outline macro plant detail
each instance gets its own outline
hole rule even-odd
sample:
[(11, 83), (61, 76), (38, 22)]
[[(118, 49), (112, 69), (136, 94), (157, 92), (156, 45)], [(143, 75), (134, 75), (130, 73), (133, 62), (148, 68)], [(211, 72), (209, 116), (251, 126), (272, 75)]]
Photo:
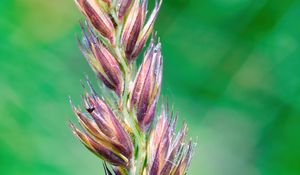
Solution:
[[(81, 129), (70, 123), (71, 130), (89, 150), (104, 161), (103, 166), (106, 175), (182, 175), (186, 174), (191, 159), (193, 148), (192, 141), (186, 139), (187, 127), (185, 123), (176, 135), (175, 128), (177, 117), (169, 108), (167, 104), (162, 104), (159, 112), (157, 111), (162, 78), (162, 68), (163, 62), (161, 50), (161, 43), (153, 31), (154, 23), (158, 14), (162, 1), (156, 1), (153, 10), (147, 14), (148, 0), (74, 0), (87, 19), (81, 23), (82, 38), (78, 39), (79, 48), (95, 73), (102, 83), (100, 97), (87, 78), (87, 89), (83, 96), (83, 110), (70, 102), (79, 122)], [(136, 61), (139, 56), (143, 59), (141, 64), (138, 68)], [(148, 40), (151, 40), (142, 56), (141, 53)]]

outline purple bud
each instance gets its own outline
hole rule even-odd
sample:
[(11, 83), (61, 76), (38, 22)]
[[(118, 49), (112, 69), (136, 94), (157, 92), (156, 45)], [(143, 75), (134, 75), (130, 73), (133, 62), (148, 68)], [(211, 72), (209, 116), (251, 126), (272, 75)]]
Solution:
[(101, 158), (109, 162), (113, 165), (120, 166), (125, 166), (128, 164), (128, 160), (124, 159), (124, 157), (121, 157), (110, 149), (110, 148), (104, 146), (104, 145), (97, 142), (91, 137), (89, 135), (85, 134), (79, 130), (71, 123), (70, 124), (71, 129), (72, 127), (73, 132), (88, 149)]
[(96, 109), (94, 111), (90, 113), (93, 118), (97, 124), (100, 130), (108, 136), (113, 141), (115, 141), (121, 144), (126, 149), (122, 151), (124, 152), (127, 157), (130, 157), (132, 153), (133, 146), (130, 138), (128, 134), (122, 126), (122, 125), (115, 115), (113, 113), (107, 104), (97, 96), (93, 96), (95, 97), (87, 97), (91, 106), (92, 106)]
[(131, 55), (135, 46), (137, 40), (141, 29), (142, 23), (142, 14), (141, 14), (143, 10), (142, 5), (136, 0), (134, 3), (128, 16), (125, 23), (122, 35), (121, 43), (125, 46), (125, 53), (128, 61), (131, 62)]
[(177, 115), (173, 120), (171, 115), (162, 105), (162, 110), (157, 122), (150, 135), (150, 139), (148, 153), (150, 162), (149, 167), (149, 173), (154, 175), (158, 174), (165, 175), (174, 174), (181, 175), (185, 174), (186, 170), (188, 167), (191, 158), (192, 150), (192, 143), (190, 142), (186, 146), (185, 140), (187, 128), (185, 123), (182, 128), (176, 136), (174, 134), (175, 125), (177, 120)]
[(142, 64), (138, 72), (132, 92), (130, 98), (130, 108), (135, 107), (137, 112), (137, 119), (142, 130), (147, 131), (153, 120), (154, 114), (155, 114), (156, 104), (158, 100), (158, 97), (160, 89), (162, 74), (162, 59), (160, 49), (160, 43), (155, 46), (153, 42), (152, 42), (148, 49), (146, 53)]
[(85, 31), (83, 26), (82, 25), (83, 34), (84, 32), (83, 40), (84, 41), (79, 44), (81, 50), (89, 63), (98, 76), (103, 82), (107, 87), (115, 91), (118, 96), (120, 96), (123, 90), (123, 77), (119, 64), (115, 58), (106, 47), (101, 42), (95, 35), (90, 27), (88, 25), (88, 33)]
[[(132, 57), (135, 58), (136, 58), (141, 51), (145, 44), (153, 29), (154, 23), (158, 14), (159, 10), (161, 6), (162, 0), (161, 0), (158, 2), (156, 1), (155, 7), (150, 16), (147, 22), (141, 31), (138, 38), (134, 49), (132, 53)], [(146, 9), (146, 3), (144, 6), (144, 9)]]
[(162, 174), (169, 174), (169, 173), (174, 165), (173, 165), (172, 161), (176, 158), (175, 156), (179, 153), (182, 148), (184, 140), (185, 137), (187, 132), (187, 127), (185, 123), (184, 125), (179, 133), (175, 139), (173, 144), (172, 145), (170, 152), (167, 158), (165, 158), (169, 161), (167, 161), (162, 169)]
[(76, 3), (80, 10), (85, 14), (96, 30), (98, 30), (102, 36), (103, 36), (110, 40), (110, 41), (113, 45), (115, 41), (114, 36), (114, 31), (115, 31), (113, 23), (107, 13), (105, 13), (101, 7), (99, 5), (96, 0), (75, 0)]

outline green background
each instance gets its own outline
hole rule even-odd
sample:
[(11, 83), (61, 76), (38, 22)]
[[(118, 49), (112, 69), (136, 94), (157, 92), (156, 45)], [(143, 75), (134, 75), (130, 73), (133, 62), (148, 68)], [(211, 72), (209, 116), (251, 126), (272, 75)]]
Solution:
[[(163, 96), (168, 98), (174, 109), (180, 113), (180, 118), (188, 122), (190, 134), (197, 144), (189, 175), (300, 175), (300, 169), (300, 17), (300, 2), (295, 0), (165, 0), (156, 24), (156, 28), (163, 44), (164, 68)], [(84, 148), (73, 136), (67, 124), (68, 119), (75, 120), (68, 102), (69, 94), (78, 105), (83, 91), (79, 81), (86, 75), (94, 76), (77, 47), (76, 38), (80, 33), (78, 22), (82, 17), (72, 0), (0, 0), (0, 175), (91, 175), (102, 174), (102, 163)]]

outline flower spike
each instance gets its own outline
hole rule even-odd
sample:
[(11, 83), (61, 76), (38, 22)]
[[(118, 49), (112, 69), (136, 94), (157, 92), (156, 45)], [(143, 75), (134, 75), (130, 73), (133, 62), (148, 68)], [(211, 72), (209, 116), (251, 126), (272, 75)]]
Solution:
[[(81, 24), (82, 38), (78, 39), (79, 48), (96, 75), (97, 79), (102, 81), (101, 96), (98, 95), (97, 88), (93, 87), (91, 82), (87, 77), (87, 90), (82, 82), (84, 90), (81, 107), (75, 107), (70, 99), (71, 105), (79, 124), (79, 128), (70, 122), (70, 127), (75, 136), (80, 140), (87, 149), (104, 161), (103, 165), (104, 175), (186, 175), (193, 151), (192, 141), (187, 141), (187, 126), (185, 122), (177, 134), (175, 128), (178, 116), (169, 110), (168, 105), (162, 104), (158, 113), (161, 85), (163, 69), (162, 47), (153, 30), (155, 21), (163, 0), (156, 0), (154, 8), (151, 13), (147, 16), (148, 0), (74, 0), (86, 18), (85, 23)], [(145, 46), (151, 32), (152, 38), (142, 57), (142, 63), (135, 70), (136, 60)]]

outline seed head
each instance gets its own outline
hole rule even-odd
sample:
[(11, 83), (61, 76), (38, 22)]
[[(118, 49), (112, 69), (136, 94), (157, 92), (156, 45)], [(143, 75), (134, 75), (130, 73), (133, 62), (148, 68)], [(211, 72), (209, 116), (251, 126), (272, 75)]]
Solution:
[[(83, 36), (78, 42), (80, 49), (97, 76), (107, 88), (102, 89), (102, 98), (99, 97), (89, 81), (87, 83), (91, 92), (85, 92), (82, 98), (83, 103), (82, 107), (76, 107), (71, 103), (74, 112), (77, 117), (80, 127), (76, 126), (70, 122), (70, 126), (73, 132), (88, 149), (103, 160), (103, 164), (105, 175), (127, 175), (131, 174), (138, 175), (185, 175), (190, 162), (193, 149), (192, 141), (186, 141), (187, 127), (185, 123), (176, 135), (175, 128), (177, 116), (173, 117), (173, 113), (162, 105), (160, 114), (156, 115), (161, 85), (163, 68), (162, 67), (163, 62), (160, 41), (156, 41), (156, 35), (153, 31), (154, 24), (161, 5), (162, 0), (156, 0), (154, 8), (151, 13), (147, 15), (148, 0), (75, 0), (76, 4), (86, 17), (86, 22), (81, 25)], [(135, 69), (136, 59), (140, 54), (149, 37), (152, 32), (152, 38), (148, 47), (144, 53), (142, 62), (138, 69)], [(110, 89), (115, 95), (110, 95)]]

